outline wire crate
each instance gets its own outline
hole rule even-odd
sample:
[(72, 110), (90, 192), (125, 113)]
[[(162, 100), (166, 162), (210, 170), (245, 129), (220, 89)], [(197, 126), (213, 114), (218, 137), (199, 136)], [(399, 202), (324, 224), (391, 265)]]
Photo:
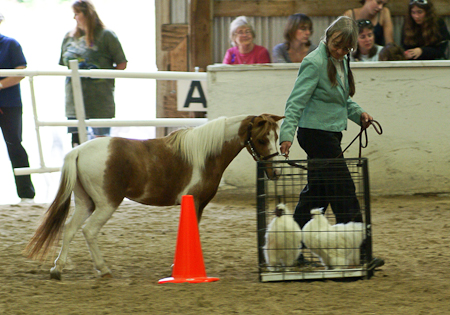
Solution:
[[(326, 159), (271, 161), (261, 161), (257, 163), (257, 234), (259, 269), (259, 277), (262, 282), (275, 281), (350, 278), (370, 278), (374, 273), (368, 266), (368, 262), (372, 261), (372, 249), (368, 163), (366, 158), (354, 159)], [(264, 171), (269, 168), (281, 168), (282, 174), (278, 180), (268, 180)], [(281, 202), (291, 213), (290, 217), (276, 216), (275, 210)], [(296, 223), (292, 219), (299, 200), (303, 201), (299, 207), (307, 214), (300, 217), (296, 216)], [(310, 210), (322, 207), (323, 216), (318, 214), (313, 216), (315, 221), (309, 221), (312, 217)], [(270, 224), (275, 219), (285, 219), (284, 223)], [(348, 222), (359, 222), (346, 224)]]

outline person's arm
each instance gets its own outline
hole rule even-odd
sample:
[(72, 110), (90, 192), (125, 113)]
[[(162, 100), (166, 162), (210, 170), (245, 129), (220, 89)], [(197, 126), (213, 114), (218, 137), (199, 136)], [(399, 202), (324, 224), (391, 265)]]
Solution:
[(347, 106), (348, 118), (352, 121), (359, 125), (361, 124), (361, 115), (364, 111), (357, 103), (352, 100), (350, 96), (347, 99)]
[(274, 47), (272, 51), (273, 61), (275, 63), (285, 63), (289, 62), (285, 59), (283, 52), (283, 48), (284, 44), (279, 44)]
[[(9, 76), (11, 77), (6, 77), (0, 80), (0, 90), (3, 89), (5, 89), (16, 85), (20, 83), (20, 81), (25, 77)], [(24, 69), (27, 67), (25, 66), (19, 66), (14, 69)]]
[(352, 10), (348, 10), (344, 12), (343, 15), (343, 16), (347, 16), (353, 18)]
[(225, 64), (232, 64), (231, 59), (232, 58), (230, 49), (227, 50), (222, 63)]
[(288, 141), (285, 141), (280, 144), (280, 150), (281, 154), (285, 154), (286, 159), (287, 158), (289, 157), (290, 147), (292, 146), (292, 142)]
[(105, 30), (104, 37), (106, 38), (106, 42), (107, 52), (111, 57), (113, 64), (110, 66), (113, 66), (113, 69), (119, 70), (123, 70), (126, 68), (127, 64), (127, 60), (124, 53), (122, 46), (117, 36), (113, 31), (109, 30)]
[(348, 113), (348, 118), (352, 121), (361, 126), (365, 128), (369, 127), (371, 123), (370, 121), (374, 118), (366, 112), (355, 102), (350, 98), (352, 97), (348, 97), (347, 101)]
[(115, 68), (117, 70), (122, 70), (126, 69), (127, 65), (127, 62), (124, 62), (117, 64)]
[(389, 43), (394, 42), (393, 31), (393, 24), (390, 11), (387, 7), (384, 7), (382, 11), (383, 22), (382, 27), (383, 25), (383, 32), (385, 41), (385, 45)]
[(280, 128), (280, 143), (287, 141), (292, 143), (300, 118), (306, 106), (317, 87), (319, 80), (319, 75), (318, 77), (319, 70), (318, 66), (307, 60), (305, 58), (301, 64), (298, 76), (295, 82), (294, 87), (286, 103), (284, 118), (283, 122)]
[(363, 127), (364, 128), (368, 128), (370, 126), (371, 122), (373, 119), (373, 117), (366, 112), (363, 112), (360, 117), (360, 121)]

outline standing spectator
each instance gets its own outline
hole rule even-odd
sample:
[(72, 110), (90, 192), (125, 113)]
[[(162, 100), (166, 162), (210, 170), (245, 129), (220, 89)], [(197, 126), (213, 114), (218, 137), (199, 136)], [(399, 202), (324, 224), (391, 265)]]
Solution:
[(298, 13), (288, 17), (288, 20), (284, 30), (284, 36), (285, 42), (277, 45), (273, 48), (273, 58), (274, 63), (297, 63), (302, 61), (304, 57), (316, 48), (316, 46), (312, 45), (310, 41), (310, 37), (313, 31), (313, 27), (311, 19), (305, 14)]
[[(308, 161), (313, 162), (317, 159), (335, 159), (339, 165), (339, 169), (332, 167), (313, 168), (308, 170), (308, 182), (300, 194), (299, 202), (295, 209), (294, 218), (301, 228), (311, 219), (310, 210), (314, 208), (326, 208), (330, 204), (336, 219), (336, 223), (362, 222), (362, 216), (359, 202), (356, 195), (354, 182), (343, 158), (343, 152), (341, 147), (342, 131), (346, 129), (348, 119), (367, 128), (371, 123), (372, 117), (350, 98), (355, 94), (355, 84), (349, 61), (349, 52), (356, 47), (358, 35), (357, 25), (353, 19), (342, 15), (326, 29), (325, 35), (318, 48), (308, 55), (302, 62), (292, 91), (286, 103), (285, 117), (280, 130), (280, 151), (288, 156), (296, 130), (299, 144), (307, 154)], [(384, 260), (376, 258), (369, 265), (369, 269), (384, 265)], [(330, 178), (332, 181), (324, 182), (323, 178)]]
[(360, 2), (363, 6), (360, 8), (351, 9), (346, 11), (343, 15), (351, 17), (356, 20), (364, 19), (365, 20), (370, 20), (374, 28), (375, 43), (378, 45), (383, 46), (388, 43), (394, 42), (393, 35), (393, 25), (391, 16), (390, 11), (386, 6), (388, 0), (361, 0)]
[[(69, 61), (74, 59), (79, 61), (79, 69), (111, 69), (124, 70), (127, 65), (127, 61), (120, 43), (114, 32), (105, 28), (96, 11), (93, 4), (90, 0), (78, 0), (73, 3), (72, 8), (74, 12), (74, 18), (77, 24), (74, 30), (67, 33), (62, 44), (61, 53), (59, 65), (69, 66)], [(81, 81), (86, 118), (111, 118), (115, 117), (115, 108), (114, 95), (115, 83), (114, 79), (100, 79), (82, 78)], [(70, 76), (66, 80), (65, 93), (66, 91), (66, 116), (69, 119), (76, 119), (71, 81)], [(77, 128), (72, 127), (68, 129), (72, 134), (72, 146), (80, 144)], [(111, 128), (92, 128), (95, 136), (108, 136)]]
[(378, 45), (374, 42), (373, 24), (368, 20), (357, 20), (358, 30), (358, 43), (357, 48), (351, 55), (350, 61), (378, 61), (379, 53), (383, 47)]
[(405, 51), (405, 55), (406, 59), (423, 60), (445, 59), (445, 51), (447, 47), (450, 36), (449, 32), (444, 21), (437, 16), (431, 0), (411, 0), (409, 4), (408, 13), (405, 18), (402, 35), (402, 45)]
[[(9, 157), (13, 168), (18, 168), (29, 167), (29, 162), (27, 153), (22, 145), (22, 104), (20, 86), (19, 84), (23, 77), (0, 77), (0, 125), (7, 148)], [(14, 39), (0, 34), (0, 69), (25, 69), (27, 63), (20, 44)], [(15, 176), (17, 193), (23, 203), (32, 203), (35, 195), (35, 190), (30, 175)], [(0, 13), (0, 25), (4, 18)]]
[(253, 28), (247, 21), (246, 16), (238, 16), (230, 25), (230, 40), (233, 47), (229, 48), (226, 53), (223, 60), (223, 64), (250, 64), (269, 63), (271, 62), (269, 53), (265, 47), (254, 44), (255, 33)]

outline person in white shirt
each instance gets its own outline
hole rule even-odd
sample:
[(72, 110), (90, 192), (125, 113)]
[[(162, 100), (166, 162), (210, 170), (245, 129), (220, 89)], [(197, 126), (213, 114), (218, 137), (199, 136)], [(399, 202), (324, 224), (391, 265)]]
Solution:
[(379, 53), (383, 47), (375, 44), (374, 27), (371, 21), (362, 19), (356, 21), (358, 26), (358, 41), (357, 48), (351, 55), (350, 61), (378, 61), (378, 57)]

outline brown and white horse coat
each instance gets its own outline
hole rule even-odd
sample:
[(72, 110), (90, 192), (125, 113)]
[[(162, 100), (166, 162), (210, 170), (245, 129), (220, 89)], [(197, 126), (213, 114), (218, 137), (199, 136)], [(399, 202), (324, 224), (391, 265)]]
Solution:
[[(240, 116), (217, 119), (195, 128), (178, 130), (163, 138), (144, 140), (136, 140), (104, 137), (89, 141), (75, 148), (66, 155), (62, 169), (60, 187), (41, 224), (30, 241), (26, 250), (31, 258), (43, 258), (62, 235), (62, 246), (51, 272), (52, 278), (60, 279), (67, 257), (69, 244), (77, 231), (82, 227), (95, 267), (102, 276), (109, 276), (110, 272), (101, 255), (97, 243), (97, 234), (125, 198), (147, 205), (167, 206), (180, 204), (182, 195), (193, 195), (199, 222), (204, 208), (215, 195), (224, 171), (231, 162), (245, 146), (249, 137), (254, 150), (264, 157), (271, 157), (277, 153), (278, 127), (277, 122), (284, 117), (274, 115), (265, 114), (258, 116)], [(74, 192), (75, 208), (72, 217), (65, 223), (70, 207), (72, 190)], [(279, 176), (279, 170), (267, 168), (267, 177), (274, 179)]]

